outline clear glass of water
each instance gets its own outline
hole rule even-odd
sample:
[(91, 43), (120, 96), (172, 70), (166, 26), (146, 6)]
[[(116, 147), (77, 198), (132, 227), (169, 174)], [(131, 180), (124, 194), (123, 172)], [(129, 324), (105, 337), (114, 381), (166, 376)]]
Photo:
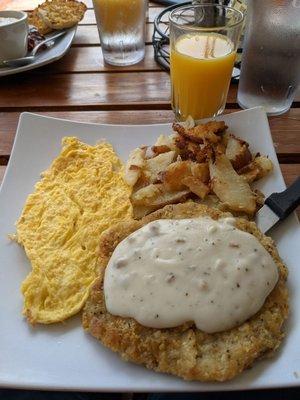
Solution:
[(295, 93), (300, 82), (300, 2), (289, 0), (266, 0), (262, 1), (248, 0), (248, 6), (246, 30), (243, 52), (241, 71), (238, 93), (238, 103), (243, 108), (250, 108), (256, 106), (263, 106), (269, 115), (279, 115), (290, 109)]
[(143, 59), (145, 54), (145, 46), (146, 12), (148, 4), (148, 0), (93, 0), (94, 8), (104, 60), (109, 64), (119, 66), (131, 65), (137, 63)]

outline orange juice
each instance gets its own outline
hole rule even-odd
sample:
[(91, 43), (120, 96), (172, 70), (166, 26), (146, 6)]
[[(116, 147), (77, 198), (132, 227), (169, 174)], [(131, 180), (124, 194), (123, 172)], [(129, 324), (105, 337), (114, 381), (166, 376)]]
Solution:
[(170, 57), (172, 90), (172, 106), (178, 119), (185, 120), (190, 114), (195, 120), (216, 115), (222, 112), (226, 103), (226, 99), (232, 71), (236, 55), (233, 43), (226, 37), (222, 35), (214, 33), (193, 33), (180, 36), (173, 44)]
[(93, 0), (96, 18), (100, 17), (102, 28), (107, 34), (114, 34), (117, 32), (127, 32), (131, 30), (135, 30), (137, 25), (142, 22), (143, 24), (144, 3), (146, 2), (143, 0)]

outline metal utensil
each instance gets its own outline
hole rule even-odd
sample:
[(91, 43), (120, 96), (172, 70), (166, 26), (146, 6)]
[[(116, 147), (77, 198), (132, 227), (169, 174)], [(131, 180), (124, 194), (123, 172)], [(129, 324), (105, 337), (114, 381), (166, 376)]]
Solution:
[(265, 201), (264, 205), (258, 212), (256, 216), (256, 222), (261, 231), (265, 233), (269, 230), (278, 222), (283, 220), (294, 211), (296, 207), (300, 205), (300, 177), (298, 177), (293, 184), (284, 191), (280, 193), (274, 193), (269, 196)]
[(39, 49), (44, 45), (52, 41), (54, 41), (58, 38), (62, 36), (66, 33), (66, 30), (58, 31), (54, 34), (50, 36), (49, 36), (34, 47), (30, 55), (25, 57), (14, 59), (0, 61), (0, 66), (6, 67), (10, 67), (15, 68), (19, 67), (32, 63), (36, 57), (36, 55)]

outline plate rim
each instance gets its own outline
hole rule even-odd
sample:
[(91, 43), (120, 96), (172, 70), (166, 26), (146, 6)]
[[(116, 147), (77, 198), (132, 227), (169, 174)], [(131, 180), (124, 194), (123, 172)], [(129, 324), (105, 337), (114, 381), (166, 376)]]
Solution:
[[(46, 65), (59, 60), (60, 59), (65, 55), (70, 48), (74, 39), (77, 29), (77, 25), (75, 26), (67, 29), (67, 33), (62, 37), (62, 41), (65, 38), (70, 34), (70, 38), (67, 46), (65, 46), (64, 50), (58, 55), (54, 55), (42, 61), (37, 61), (28, 65), (22, 66), (20, 67), (3, 70), (0, 67), (0, 78), (3, 77), (29, 71)], [(55, 45), (51, 48), (55, 48)]]

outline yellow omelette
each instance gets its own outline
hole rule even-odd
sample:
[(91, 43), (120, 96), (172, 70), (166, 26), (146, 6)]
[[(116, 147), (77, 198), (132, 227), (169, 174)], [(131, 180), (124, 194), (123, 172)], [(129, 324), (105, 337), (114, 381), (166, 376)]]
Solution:
[(131, 204), (129, 200), (130, 189), (123, 179), (123, 166), (110, 144), (103, 142), (93, 146), (85, 144), (73, 137), (63, 138), (63, 149), (48, 170), (42, 174), (42, 179), (36, 184), (34, 192), (28, 197), (20, 218), (17, 222), (17, 240), (24, 248), (32, 266), (32, 270), (23, 283), (24, 307), (23, 312), (30, 322), (47, 324), (62, 321), (78, 312), (85, 303), (89, 289), (97, 275), (98, 265), (98, 251), (99, 239), (103, 231), (116, 223), (132, 216)]

